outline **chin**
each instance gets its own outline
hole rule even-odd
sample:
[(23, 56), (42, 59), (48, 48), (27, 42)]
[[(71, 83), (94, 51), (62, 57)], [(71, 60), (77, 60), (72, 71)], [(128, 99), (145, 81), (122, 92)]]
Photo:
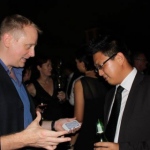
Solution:
[(24, 64), (20, 64), (19, 67), (24, 67), (25, 66), (25, 62)]
[(113, 83), (111, 81), (107, 80), (105, 81), (107, 82), (111, 85), (113, 85)]

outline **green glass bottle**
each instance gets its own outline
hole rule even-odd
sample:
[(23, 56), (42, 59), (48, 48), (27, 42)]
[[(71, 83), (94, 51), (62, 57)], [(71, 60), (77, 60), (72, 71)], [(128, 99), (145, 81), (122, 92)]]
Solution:
[(96, 127), (97, 129), (96, 135), (95, 142), (107, 142), (108, 141), (104, 133), (104, 126), (102, 122), (101, 123), (100, 119), (98, 119)]

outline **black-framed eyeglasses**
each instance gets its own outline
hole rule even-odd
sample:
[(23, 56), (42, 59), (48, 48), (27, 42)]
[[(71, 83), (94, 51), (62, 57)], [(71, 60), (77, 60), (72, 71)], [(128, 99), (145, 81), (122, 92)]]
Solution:
[(106, 62), (107, 62), (115, 56), (118, 54), (116, 53), (111, 56), (100, 65), (95, 65), (96, 69), (95, 71), (98, 72), (98, 70), (101, 70)]

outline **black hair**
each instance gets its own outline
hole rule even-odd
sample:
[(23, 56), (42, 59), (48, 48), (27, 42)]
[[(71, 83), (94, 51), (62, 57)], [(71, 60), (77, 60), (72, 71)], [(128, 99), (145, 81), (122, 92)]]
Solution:
[(75, 55), (75, 59), (76, 59), (81, 62), (84, 62), (85, 66), (87, 70), (94, 70), (95, 68), (92, 55), (90, 54), (88, 49), (88, 45), (84, 44), (86, 45), (82, 45), (76, 52)]
[(130, 64), (131, 62), (130, 56), (131, 54), (129, 48), (128, 48), (126, 43), (124, 42), (123, 38), (118, 35), (108, 34), (100, 34), (97, 39), (90, 42), (89, 47), (89, 52), (92, 54), (94, 54), (98, 52), (102, 52), (105, 56), (111, 57), (114, 53), (115, 54), (119, 52), (122, 52)]
[(51, 58), (47, 56), (43, 55), (41, 56), (37, 56), (36, 59), (36, 66), (40, 66), (41, 68), (42, 64), (43, 64), (47, 62), (49, 59), (51, 62)]

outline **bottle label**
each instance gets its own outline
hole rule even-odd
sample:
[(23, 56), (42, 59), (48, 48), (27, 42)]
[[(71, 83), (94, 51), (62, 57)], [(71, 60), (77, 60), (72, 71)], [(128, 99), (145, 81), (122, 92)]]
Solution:
[(100, 124), (99, 122), (97, 125), (97, 133), (100, 133), (98, 134), (103, 133), (103, 129), (101, 125)]

